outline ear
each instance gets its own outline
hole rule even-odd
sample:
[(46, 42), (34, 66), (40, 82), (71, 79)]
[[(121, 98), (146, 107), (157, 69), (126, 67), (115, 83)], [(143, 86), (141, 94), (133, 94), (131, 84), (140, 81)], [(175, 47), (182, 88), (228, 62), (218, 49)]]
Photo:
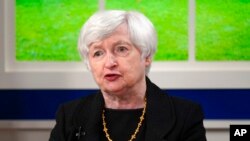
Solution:
[(146, 67), (150, 66), (150, 65), (152, 61), (151, 56), (150, 58), (149, 56), (145, 58), (145, 65)]

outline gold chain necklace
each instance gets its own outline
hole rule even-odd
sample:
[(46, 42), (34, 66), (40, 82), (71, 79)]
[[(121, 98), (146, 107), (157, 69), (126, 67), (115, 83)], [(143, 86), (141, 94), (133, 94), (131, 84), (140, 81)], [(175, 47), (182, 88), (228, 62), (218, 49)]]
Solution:
[[(138, 134), (139, 130), (142, 125), (142, 121), (143, 122), (146, 111), (146, 108), (147, 102), (145, 97), (145, 102), (142, 114), (140, 117), (140, 120), (134, 133), (132, 134), (130, 139), (128, 140), (130, 141), (134, 141), (132, 140), (136, 139), (136, 135)], [(105, 120), (105, 110), (103, 110), (102, 115), (103, 126), (103, 130), (108, 141), (113, 141), (110, 137), (109, 133), (108, 132), (108, 128), (107, 130), (106, 124), (107, 124)]]

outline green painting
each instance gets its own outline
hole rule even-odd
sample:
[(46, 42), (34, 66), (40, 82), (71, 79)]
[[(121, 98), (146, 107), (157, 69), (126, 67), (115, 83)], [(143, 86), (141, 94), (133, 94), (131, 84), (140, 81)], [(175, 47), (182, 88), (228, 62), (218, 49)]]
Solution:
[(77, 48), (77, 42), (79, 33), (82, 25), (87, 19), (91, 15), (98, 10), (98, 0), (16, 0), (16, 60), (21, 61), (79, 61), (80, 57)]
[[(82, 25), (88, 17), (98, 10), (98, 4), (99, 0), (16, 0), (16, 28), (16, 61), (80, 61), (80, 57), (77, 48), (77, 42), (80, 29)], [(250, 23), (250, 4), (249, 0), (218, 0), (214, 1), (200, 0), (196, 0), (195, 30), (196, 59), (199, 61), (229, 61), (250, 60), (250, 33), (249, 29)], [(188, 60), (188, 29), (190, 25), (188, 25), (188, 0), (178, 0), (180, 1), (166, 0), (105, 0), (105, 9), (112, 9), (137, 10), (144, 13), (151, 20), (155, 26), (158, 34), (158, 49), (154, 59), (157, 61), (184, 61)]]
[(200, 61), (243, 61), (250, 60), (250, 0), (216, 0), (212, 1), (204, 0), (197, 0), (196, 3), (196, 39), (196, 59)]

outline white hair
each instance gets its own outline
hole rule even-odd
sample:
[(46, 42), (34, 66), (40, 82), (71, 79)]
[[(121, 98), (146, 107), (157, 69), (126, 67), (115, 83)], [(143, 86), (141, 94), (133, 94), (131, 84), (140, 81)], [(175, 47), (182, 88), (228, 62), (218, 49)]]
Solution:
[[(94, 42), (102, 40), (112, 34), (118, 26), (125, 23), (127, 25), (129, 36), (130, 34), (130, 39), (134, 46), (140, 50), (142, 54), (141, 53), (142, 58), (148, 58), (152, 59), (155, 53), (157, 46), (157, 37), (155, 29), (153, 25), (149, 19), (139, 12), (133, 11), (111, 10), (107, 10), (103, 11), (100, 11), (91, 16), (86, 22), (83, 26), (81, 30), (78, 42), (78, 48), (81, 55), (88, 67), (89, 67), (88, 55), (90, 43), (91, 44)], [(146, 73), (149, 73), (150, 66), (146, 68)]]

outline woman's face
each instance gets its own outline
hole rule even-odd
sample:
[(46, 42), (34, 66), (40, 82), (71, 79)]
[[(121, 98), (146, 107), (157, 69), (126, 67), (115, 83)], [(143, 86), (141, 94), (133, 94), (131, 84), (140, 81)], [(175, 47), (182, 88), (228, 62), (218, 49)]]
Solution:
[(135, 89), (140, 89), (139, 87), (143, 83), (145, 83), (145, 67), (150, 65), (151, 60), (147, 58), (142, 60), (141, 53), (131, 42), (127, 30), (127, 26), (124, 24), (118, 27), (112, 35), (106, 38), (101, 41), (95, 42), (90, 45), (88, 58), (89, 60), (90, 68), (95, 80), (99, 86), (102, 91), (108, 93), (113, 94), (117, 94), (117, 95), (126, 93), (128, 90)]

